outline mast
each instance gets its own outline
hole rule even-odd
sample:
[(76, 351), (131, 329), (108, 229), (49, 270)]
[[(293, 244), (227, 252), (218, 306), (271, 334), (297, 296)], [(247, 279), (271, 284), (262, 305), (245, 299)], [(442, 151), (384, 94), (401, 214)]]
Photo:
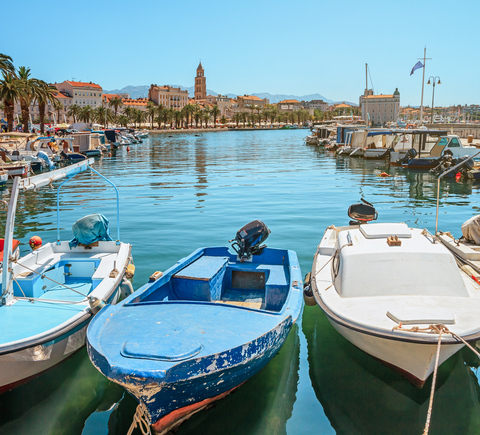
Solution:
[(424, 49), (423, 68), (422, 87), (421, 101), (420, 116), (420, 122), (423, 123), (423, 105), (424, 87), (425, 79), (426, 59), (426, 46)]
[(369, 124), (368, 113), (368, 102), (367, 98), (368, 94), (368, 65), (367, 63), (365, 64), (366, 78), (365, 99), (365, 118), (366, 126), (368, 129)]

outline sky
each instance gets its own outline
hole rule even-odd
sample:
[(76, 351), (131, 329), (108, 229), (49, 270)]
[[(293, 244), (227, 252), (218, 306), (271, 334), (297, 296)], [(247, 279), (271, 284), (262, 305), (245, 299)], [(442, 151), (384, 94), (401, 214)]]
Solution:
[(422, 92), (422, 68), (410, 76), (411, 69), (427, 49), (425, 76), (424, 105), (431, 106), (432, 86), (426, 84), (430, 76), (440, 76), (441, 84), (435, 86), (435, 106), (480, 104), (478, 29), (480, 0), (446, 1), (402, 0), (365, 1), (283, 0), (204, 1), (124, 0), (85, 0), (81, 2), (50, 0), (26, 0), (20, 5), (10, 0), (1, 5), (0, 52), (11, 56), (15, 66), (31, 67), (32, 76), (52, 83), (66, 80), (93, 81), (105, 90), (120, 89), (129, 85), (172, 84), (192, 87), (200, 59), (205, 70), (207, 88), (221, 94), (232, 93), (239, 95), (258, 93), (284, 94), (301, 96), (318, 93), (331, 100), (357, 102), (365, 87), (365, 63), (370, 71), (369, 87), (377, 94), (392, 94), (398, 87), (402, 106), (419, 106)]

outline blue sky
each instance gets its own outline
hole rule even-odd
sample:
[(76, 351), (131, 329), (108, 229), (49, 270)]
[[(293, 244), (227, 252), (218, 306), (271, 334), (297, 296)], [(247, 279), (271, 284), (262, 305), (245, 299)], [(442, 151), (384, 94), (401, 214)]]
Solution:
[[(398, 86), (402, 105), (421, 105), (422, 69), (410, 76), (411, 69), (427, 48), (426, 82), (429, 76), (440, 76), (442, 84), (435, 87), (435, 105), (480, 104), (478, 30), (480, 0), (448, 1), (338, 1), (308, 0), (286, 1), (191, 1), (135, 0), (69, 2), (56, 0), (37, 1), (27, 0), (20, 5), (15, 2), (4, 2), (1, 9), (0, 52), (11, 56), (16, 66), (29, 66), (34, 76), (50, 82), (60, 82), (64, 80), (93, 81), (107, 90), (133, 85), (166, 84), (193, 85), (196, 68), (200, 59), (205, 69), (208, 88), (220, 93), (261, 93), (304, 95), (318, 93), (334, 101), (344, 100), (357, 102), (365, 87), (365, 62), (369, 65), (375, 94), (391, 94)], [(425, 85), (424, 105), (431, 105), (432, 85)]]

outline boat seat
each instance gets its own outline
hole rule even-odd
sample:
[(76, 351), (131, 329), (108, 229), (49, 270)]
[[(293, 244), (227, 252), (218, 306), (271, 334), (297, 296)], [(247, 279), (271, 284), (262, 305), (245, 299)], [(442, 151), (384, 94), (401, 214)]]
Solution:
[(224, 292), (222, 299), (216, 302), (256, 309), (260, 309), (264, 308), (264, 300), (265, 292), (262, 290), (246, 290), (229, 289)]
[(87, 283), (78, 283), (76, 284), (68, 284), (68, 288), (64, 286), (60, 285), (52, 288), (39, 297), (39, 299), (47, 299), (67, 301), (77, 302), (83, 300), (90, 292), (93, 284)]
[(226, 270), (229, 259), (228, 257), (206, 256), (204, 255), (188, 265), (188, 266), (181, 270), (172, 277), (172, 284), (174, 293), (177, 298), (181, 300), (208, 301), (215, 301), (221, 298), (223, 278)]
[(393, 309), (387, 311), (386, 315), (395, 322), (399, 324), (401, 323), (405, 325), (422, 324), (455, 324), (455, 316), (451, 311), (439, 308), (429, 308), (423, 307), (419, 308), (411, 307), (401, 307)]

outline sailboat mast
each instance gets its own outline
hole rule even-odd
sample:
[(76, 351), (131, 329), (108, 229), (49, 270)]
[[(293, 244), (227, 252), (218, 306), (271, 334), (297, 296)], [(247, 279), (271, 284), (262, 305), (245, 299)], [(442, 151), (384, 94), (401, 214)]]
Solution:
[(423, 105), (424, 87), (425, 79), (426, 59), (426, 46), (424, 49), (423, 68), (422, 88), (421, 100), (420, 117), (420, 122), (423, 123)]
[(368, 65), (367, 63), (365, 64), (366, 78), (365, 99), (365, 120), (366, 126), (368, 129), (369, 124), (368, 113), (368, 102), (367, 98), (368, 94)]

